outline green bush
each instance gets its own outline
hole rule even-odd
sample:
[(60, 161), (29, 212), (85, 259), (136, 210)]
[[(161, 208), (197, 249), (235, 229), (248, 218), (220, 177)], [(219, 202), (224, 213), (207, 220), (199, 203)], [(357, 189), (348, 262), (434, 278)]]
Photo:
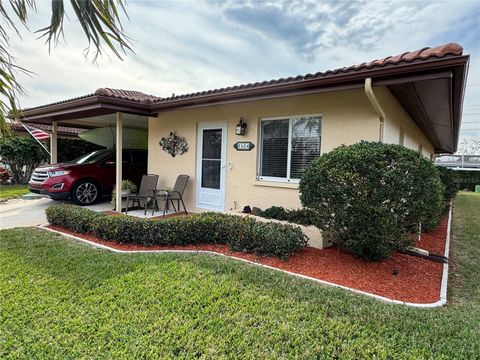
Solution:
[(277, 206), (273, 206), (262, 211), (261, 210), (256, 212), (255, 215), (270, 219), (286, 221), (302, 225), (308, 226), (312, 225), (316, 225), (316, 216), (314, 211), (305, 208), (288, 210), (282, 207)]
[[(134, 193), (137, 189), (137, 185), (130, 180), (126, 179), (125, 179), (121, 181), (121, 188), (122, 192), (127, 191), (130, 193)], [(111, 193), (111, 202), (114, 206), (116, 203), (116, 185), (114, 185), (114, 186)]]
[(313, 210), (318, 216), (319, 226), (331, 233), (333, 241), (346, 250), (361, 258), (369, 260), (377, 260), (388, 257), (392, 252), (403, 248), (409, 244), (406, 234), (408, 228), (420, 223), (432, 228), (439, 223), (443, 208), (443, 187), (438, 172), (432, 162), (426, 159), (417, 152), (398, 145), (385, 144), (376, 142), (361, 142), (350, 146), (341, 146), (319, 157), (308, 166), (302, 177), (300, 184), (301, 201), (304, 206)]
[(448, 168), (444, 167), (437, 167), (440, 175), (440, 178), (445, 188), (444, 193), (444, 201), (449, 202), (455, 198), (459, 190), (459, 183), (458, 172)]
[(53, 205), (46, 210), (47, 218), (50, 224), (60, 226), (78, 232), (92, 234), (102, 239), (127, 244), (137, 244), (146, 246), (159, 245), (226, 244), (234, 251), (251, 252), (261, 255), (276, 256), (282, 259), (286, 259), (296, 251), (306, 246), (308, 240), (299, 227), (274, 223), (257, 222), (254, 218), (215, 213), (194, 214), (158, 220), (140, 219), (124, 215), (110, 216), (72, 205)]
[(58, 154), (58, 162), (67, 162), (75, 159), (82, 155), (87, 154), (96, 150), (104, 149), (104, 147), (97, 145), (79, 138), (57, 138)]
[(259, 254), (273, 255), (285, 260), (296, 251), (306, 246), (307, 240), (305, 236), (299, 227), (274, 223), (265, 223), (256, 221), (251, 218), (246, 218), (240, 223), (241, 225), (236, 235), (228, 240), (228, 244), (233, 251), (252, 252)]
[(12, 177), (13, 182), (17, 184), (26, 184), (29, 180), (34, 169), (44, 162), (48, 159), (48, 153), (37, 143), (35, 139), (29, 136), (25, 137), (13, 136), (15, 137), (6, 137), (0, 138), (0, 158), (2, 162), (7, 165)]
[(475, 187), (476, 185), (480, 185), (480, 171), (468, 171), (458, 170), (457, 173), (459, 188), (461, 190), (475, 191)]
[(52, 205), (46, 209), (46, 213), (47, 219), (50, 224), (58, 226), (80, 233), (92, 233), (94, 220), (103, 216), (102, 214), (79, 206), (58, 204), (60, 205)]

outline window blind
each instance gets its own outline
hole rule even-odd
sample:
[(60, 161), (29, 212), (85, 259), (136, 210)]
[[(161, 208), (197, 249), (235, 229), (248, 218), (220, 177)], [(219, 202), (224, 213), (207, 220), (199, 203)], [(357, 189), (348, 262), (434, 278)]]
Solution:
[(288, 148), (289, 126), (289, 119), (283, 120), (262, 121), (262, 143), (261, 166), (261, 176), (286, 178), (287, 174)]
[(321, 136), (321, 116), (301, 116), (288, 119), (262, 120), (261, 125), (261, 142), (260, 165), (259, 174), (261, 178), (284, 179), (288, 181), (292, 179), (296, 180), (300, 179), (307, 165), (320, 154)]
[(320, 154), (320, 136), (321, 132), (320, 125), (320, 117), (302, 117), (304, 118), (293, 119), (292, 122), (291, 157), (290, 174), (290, 178), (299, 180), (307, 165)]

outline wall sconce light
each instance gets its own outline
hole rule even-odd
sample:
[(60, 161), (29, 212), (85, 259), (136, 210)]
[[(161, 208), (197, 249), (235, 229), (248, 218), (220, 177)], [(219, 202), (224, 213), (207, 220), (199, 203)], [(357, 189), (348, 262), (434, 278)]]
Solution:
[(240, 117), (240, 119), (238, 123), (235, 128), (235, 134), (238, 135), (245, 135), (245, 133), (247, 125), (244, 117)]

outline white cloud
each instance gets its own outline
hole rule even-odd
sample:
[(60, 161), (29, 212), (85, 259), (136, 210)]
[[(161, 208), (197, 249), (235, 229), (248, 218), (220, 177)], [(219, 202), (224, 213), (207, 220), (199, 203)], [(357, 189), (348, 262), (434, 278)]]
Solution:
[[(103, 86), (140, 90), (160, 96), (168, 96), (173, 92), (177, 94), (337, 68), (452, 41), (460, 42), (472, 56), (465, 105), (469, 112), (465, 117), (474, 122), (479, 121), (480, 97), (480, 6), (478, 2), (460, 1), (418, 2), (391, 2), (369, 1), (349, 2), (287, 1), (243, 2), (233, 1), (211, 2), (149, 2), (129, 1), (127, 9), (131, 21), (124, 20), (125, 30), (133, 41), (135, 54), (129, 53), (122, 62), (112, 55), (104, 55), (95, 65), (82, 57), (86, 42), (73, 16), (65, 23), (66, 42), (53, 49), (50, 55), (42, 40), (35, 40), (35, 34), (23, 32), (23, 41), (12, 35), (11, 49), (19, 64), (37, 73), (32, 77), (20, 76), (28, 95), (21, 97), (21, 106), (32, 106), (90, 93)], [(32, 30), (45, 26), (49, 16), (49, 2), (38, 2), (38, 13), (30, 16)]]

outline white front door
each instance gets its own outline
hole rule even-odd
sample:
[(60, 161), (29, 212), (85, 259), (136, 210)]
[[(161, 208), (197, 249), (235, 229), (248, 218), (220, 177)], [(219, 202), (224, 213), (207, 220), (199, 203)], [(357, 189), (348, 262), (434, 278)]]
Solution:
[(226, 159), (227, 127), (227, 123), (201, 123), (198, 128), (197, 151), (196, 199), (196, 207), (211, 210), (224, 210), (225, 198)]

